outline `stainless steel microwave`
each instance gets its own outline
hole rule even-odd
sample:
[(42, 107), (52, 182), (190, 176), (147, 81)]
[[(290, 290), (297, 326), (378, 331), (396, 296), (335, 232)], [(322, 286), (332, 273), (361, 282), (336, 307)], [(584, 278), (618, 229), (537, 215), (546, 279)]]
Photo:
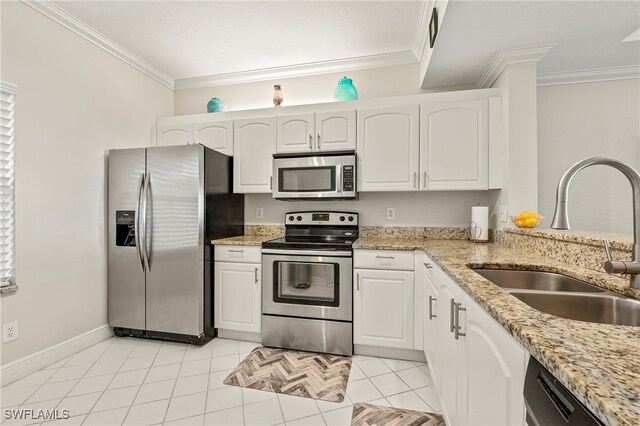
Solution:
[(352, 151), (343, 152), (298, 154), (274, 154), (273, 163), (274, 182), (273, 187), (273, 197), (277, 199), (290, 200), (296, 200), (357, 199), (356, 154)]

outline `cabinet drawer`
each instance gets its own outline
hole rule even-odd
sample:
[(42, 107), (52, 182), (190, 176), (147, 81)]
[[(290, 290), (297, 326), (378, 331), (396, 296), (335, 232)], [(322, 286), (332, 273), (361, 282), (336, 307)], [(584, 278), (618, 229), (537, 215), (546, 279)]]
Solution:
[(414, 251), (383, 250), (354, 250), (354, 268), (384, 269), (397, 270), (414, 270)]
[(214, 250), (214, 260), (217, 262), (221, 261), (247, 263), (261, 263), (261, 246), (245, 246), (223, 245), (215, 245)]

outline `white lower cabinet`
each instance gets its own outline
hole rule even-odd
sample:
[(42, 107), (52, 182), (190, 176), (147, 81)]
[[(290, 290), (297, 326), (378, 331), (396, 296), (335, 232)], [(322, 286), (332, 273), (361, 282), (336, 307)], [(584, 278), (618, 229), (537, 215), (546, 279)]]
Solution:
[(219, 329), (255, 333), (261, 333), (261, 264), (247, 263), (215, 262), (214, 285), (214, 326)]
[(355, 269), (354, 308), (354, 344), (358, 344), (391, 348), (413, 349), (414, 337), (414, 271)]
[[(454, 425), (525, 425), (525, 412), (523, 391), (528, 353), (483, 309), (438, 267), (434, 266), (432, 279), (428, 279), (425, 291), (425, 352), (442, 405), (447, 424)], [(430, 298), (435, 314), (430, 316)]]

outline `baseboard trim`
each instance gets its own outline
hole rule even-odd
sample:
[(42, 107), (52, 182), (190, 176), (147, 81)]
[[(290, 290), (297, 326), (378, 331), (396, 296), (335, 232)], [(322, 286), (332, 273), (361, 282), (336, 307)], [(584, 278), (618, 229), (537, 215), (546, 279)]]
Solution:
[(427, 362), (423, 351), (418, 350), (414, 350), (382, 347), (356, 344), (354, 347), (354, 355), (361, 355), (378, 357), (398, 359), (421, 362)]
[(30, 355), (23, 357), (0, 367), (0, 382), (1, 386), (5, 386), (11, 383), (68, 357), (102, 341), (107, 339), (113, 335), (111, 327), (106, 324), (77, 336)]
[(256, 333), (239, 331), (230, 330), (218, 329), (218, 338), (231, 339), (236, 340), (253, 342), (258, 343), (262, 343), (262, 337), (260, 333)]

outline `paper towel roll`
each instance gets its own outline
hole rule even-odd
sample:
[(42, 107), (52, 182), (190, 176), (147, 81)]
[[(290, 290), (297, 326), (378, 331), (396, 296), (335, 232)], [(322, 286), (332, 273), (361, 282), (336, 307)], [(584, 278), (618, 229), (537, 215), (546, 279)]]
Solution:
[(474, 241), (488, 241), (488, 226), (489, 208), (486, 206), (473, 206), (471, 212), (470, 240)]

